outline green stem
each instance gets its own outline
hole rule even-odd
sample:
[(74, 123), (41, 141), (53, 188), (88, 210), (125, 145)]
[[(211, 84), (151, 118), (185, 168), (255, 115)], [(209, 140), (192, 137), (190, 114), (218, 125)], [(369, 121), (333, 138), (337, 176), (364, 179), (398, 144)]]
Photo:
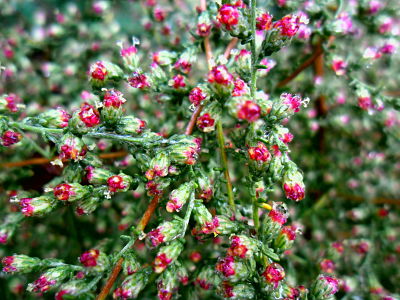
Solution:
[(167, 141), (162, 139), (158, 136), (140, 137), (133, 137), (125, 135), (119, 135), (111, 133), (92, 132), (85, 135), (84, 134), (85, 137), (94, 138), (100, 138), (111, 139), (120, 141), (125, 142), (137, 144), (151, 144), (155, 143), (157, 144), (162, 143), (166, 143)]
[(256, 76), (257, 71), (256, 66), (257, 62), (256, 39), (256, 8), (257, 4), (256, 0), (250, 0), (251, 12), (251, 32), (252, 36), (251, 43), (251, 97), (255, 97), (256, 87), (256, 80), (257, 80)]
[(19, 128), (23, 130), (30, 131), (38, 133), (42, 133), (46, 132), (50, 133), (61, 134), (63, 133), (63, 129), (52, 128), (48, 128), (39, 126), (33, 126), (17, 122), (10, 122), (10, 126), (13, 126)]
[(123, 247), (119, 253), (115, 256), (114, 261), (115, 263), (130, 249), (136, 241), (136, 236), (134, 237), (132, 237), (130, 241)]
[(234, 197), (232, 189), (232, 185), (229, 173), (227, 158), (225, 150), (225, 143), (224, 139), (222, 123), (220, 119), (217, 122), (217, 138), (220, 150), (221, 160), (221, 161), (224, 171), (228, 196), (228, 201), (230, 206), (234, 213), (235, 211), (235, 206)]
[[(251, 31), (252, 35), (251, 44), (251, 97), (255, 97), (257, 78), (257, 71), (256, 66), (257, 62), (256, 39), (256, 12), (257, 0), (250, 0), (251, 14)], [(250, 189), (250, 194), (252, 199), (253, 209), (253, 220), (255, 229), (258, 230), (259, 226), (259, 216), (258, 211), (259, 209), (255, 189), (253, 182), (249, 183)], [(250, 129), (250, 130), (254, 131), (254, 123), (252, 123)]]
[(79, 292), (79, 296), (80, 295), (90, 292), (97, 284), (103, 277), (104, 274), (102, 273), (94, 278), (86, 287)]
[(29, 141), (29, 142), (35, 150), (39, 153), (44, 157), (47, 158), (51, 158), (51, 154), (47, 151), (41, 147), (32, 139), (25, 135), (25, 134), (22, 130), (18, 129), (18, 130), (25, 139)]
[(195, 200), (195, 195), (194, 190), (191, 194), (188, 206), (186, 212), (184, 220), (183, 229), (181, 235), (182, 239), (184, 237), (190, 220), (191, 214), (194, 208)]

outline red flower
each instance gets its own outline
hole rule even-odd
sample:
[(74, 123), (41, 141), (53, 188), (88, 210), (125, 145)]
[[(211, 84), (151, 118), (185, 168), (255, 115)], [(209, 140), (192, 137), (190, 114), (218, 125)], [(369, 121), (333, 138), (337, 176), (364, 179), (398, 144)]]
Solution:
[(299, 201), (303, 199), (305, 195), (305, 191), (303, 186), (301, 184), (292, 182), (290, 183), (284, 183), (283, 187), (287, 198), (291, 199), (295, 201)]
[(233, 256), (237, 256), (241, 258), (245, 258), (246, 257), (246, 253), (248, 250), (247, 246), (242, 243), (241, 244), (241, 240), (239, 236), (234, 236), (232, 239), (231, 245), (229, 249), (228, 250), (228, 255)]
[(149, 239), (153, 247), (156, 247), (165, 241), (165, 236), (162, 234), (161, 229), (162, 228), (156, 228), (148, 233), (147, 236)]
[(123, 94), (119, 91), (114, 89), (111, 89), (106, 92), (103, 99), (103, 103), (105, 107), (110, 107), (119, 108), (121, 105), (127, 101), (123, 98)]
[(21, 199), (20, 199), (19, 203), (21, 207), (21, 212), (26, 216), (32, 216), (34, 212), (34, 208), (31, 204), (32, 198), (23, 198)]
[(176, 89), (182, 88), (186, 86), (185, 79), (185, 77), (183, 75), (179, 74), (177, 75), (175, 75), (172, 80), (172, 86), (175, 90)]
[(273, 222), (278, 223), (282, 225), (285, 223), (286, 223), (287, 219), (286, 215), (278, 210), (272, 209), (269, 213), (268, 215), (271, 219)]
[(153, 263), (153, 269), (154, 269), (156, 273), (158, 273), (162, 272), (162, 270), (166, 269), (168, 266), (172, 261), (172, 259), (168, 258), (166, 254), (167, 253), (162, 253), (158, 255), (157, 255)]
[(108, 185), (109, 191), (114, 192), (115, 192), (119, 190), (124, 190), (128, 185), (125, 181), (123, 177), (119, 175), (113, 175), (107, 179), (107, 183)]
[(196, 34), (203, 37), (207, 37), (210, 34), (211, 30), (211, 25), (209, 24), (203, 23), (199, 23), (201, 24), (197, 24)]

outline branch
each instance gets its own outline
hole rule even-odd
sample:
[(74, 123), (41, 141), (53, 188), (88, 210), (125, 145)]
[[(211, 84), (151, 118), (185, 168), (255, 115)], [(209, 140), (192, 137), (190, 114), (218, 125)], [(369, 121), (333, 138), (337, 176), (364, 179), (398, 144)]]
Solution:
[[(99, 294), (96, 298), (96, 300), (105, 300), (115, 282), (122, 268), (122, 264), (125, 258), (120, 257), (113, 269), (110, 276), (107, 281), (103, 288)], [(161, 197), (160, 195), (155, 195), (146, 210), (140, 221), (136, 227), (136, 230), (140, 232), (144, 230), (148, 223), (158, 204), (158, 202)], [(132, 241), (127, 244), (133, 244)]]
[[(304, 70), (313, 64), (316, 59), (323, 53), (323, 48), (321, 44), (321, 47), (316, 47), (313, 52), (311, 56), (290, 75), (278, 83), (277, 88), (281, 88), (281, 87), (285, 86), (294, 79)], [(332, 36), (331, 36), (328, 41), (328, 46), (332, 44), (336, 37)]]
[(233, 38), (227, 46), (226, 50), (224, 52), (224, 56), (227, 60), (228, 59), (231, 53), (231, 51), (236, 45), (238, 41), (238, 38)]
[[(34, 158), (26, 160), (21, 161), (4, 163), (0, 165), (0, 168), (9, 168), (26, 166), (33, 165), (40, 165), (49, 163), (53, 160), (57, 158), (56, 157), (51, 159), (50, 159), (42, 157), (38, 158)], [(123, 157), (129, 154), (125, 151), (117, 151), (119, 152), (115, 152), (99, 154), (98, 157), (102, 159), (109, 159)]]

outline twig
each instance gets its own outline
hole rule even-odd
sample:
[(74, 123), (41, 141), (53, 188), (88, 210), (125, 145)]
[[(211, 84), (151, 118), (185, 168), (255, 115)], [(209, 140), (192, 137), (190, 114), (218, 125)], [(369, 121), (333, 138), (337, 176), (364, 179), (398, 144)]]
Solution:
[[(281, 81), (277, 84), (277, 88), (280, 88), (287, 85), (288, 83), (294, 79), (304, 70), (313, 64), (316, 59), (323, 53), (323, 48), (321, 43), (321, 47), (314, 48), (314, 51), (310, 57), (302, 64), (290, 75)], [(334, 42), (335, 38), (334, 36), (330, 36), (328, 42), (328, 46), (332, 44)]]
[[(120, 257), (118, 261), (114, 267), (109, 278), (99, 294), (96, 298), (96, 300), (104, 300), (108, 295), (122, 268), (122, 264), (125, 258)], [(142, 217), (140, 221), (136, 227), (137, 231), (143, 231), (148, 223), (158, 204), (158, 202), (161, 197), (160, 195), (153, 196), (153, 198)], [(129, 241), (128, 245), (133, 245), (133, 241)], [(123, 249), (128, 249), (131, 247), (125, 248)]]
[(227, 46), (225, 52), (224, 51), (224, 56), (227, 60), (228, 59), (231, 53), (231, 51), (236, 45), (238, 41), (238, 38), (233, 38)]
[(192, 133), (197, 120), (197, 119), (203, 108), (202, 104), (201, 106), (200, 104), (195, 110), (192, 115), (190, 120), (185, 131), (186, 136), (187, 135), (191, 135)]
[[(35, 158), (21, 161), (4, 163), (0, 165), (1, 168), (6, 168), (19, 167), (33, 165), (40, 165), (49, 163), (56, 158), (49, 159), (47, 158), (42, 157), (38, 158)], [(99, 158), (104, 159), (109, 159), (123, 157), (129, 154), (125, 151), (117, 151), (119, 152), (115, 152), (99, 154)]]

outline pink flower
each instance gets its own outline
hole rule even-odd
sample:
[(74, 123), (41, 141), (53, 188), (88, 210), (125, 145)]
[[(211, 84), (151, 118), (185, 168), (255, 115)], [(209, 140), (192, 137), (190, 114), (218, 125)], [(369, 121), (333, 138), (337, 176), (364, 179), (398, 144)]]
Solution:
[(91, 76), (92, 78), (100, 81), (104, 81), (108, 73), (106, 68), (102, 62), (100, 61), (97, 62), (91, 66), (90, 71)]
[(332, 69), (338, 76), (342, 76), (346, 74), (347, 63), (341, 59), (339, 58), (334, 58), (332, 62)]
[(118, 108), (122, 106), (122, 104), (126, 102), (126, 99), (123, 98), (123, 94), (119, 91), (114, 89), (110, 89), (106, 91), (106, 92), (103, 99), (103, 103), (105, 107), (111, 107)]
[(100, 254), (100, 251), (96, 249), (92, 249), (90, 250), (85, 252), (81, 255), (79, 259), (82, 264), (86, 267), (93, 267), (97, 266), (97, 260)]
[(156, 228), (148, 233), (147, 236), (149, 239), (153, 247), (157, 247), (159, 245), (164, 242), (165, 238), (161, 231), (161, 228)]
[(284, 183), (284, 190), (287, 198), (291, 199), (295, 201), (299, 201), (303, 199), (305, 195), (304, 187), (302, 184), (296, 183)]
[(217, 19), (222, 25), (224, 25), (227, 30), (232, 30), (232, 27), (238, 24), (239, 20), (239, 12), (237, 8), (236, 7), (229, 4), (225, 4), (223, 5), (222, 5), (218, 12)]
[(268, 13), (263, 13), (262, 15), (256, 18), (256, 26), (257, 30), (270, 30), (272, 27), (272, 16)]
[(234, 88), (232, 92), (232, 95), (233, 97), (242, 96), (248, 93), (249, 89), (247, 85), (244, 81), (239, 78), (240, 79), (235, 80), (234, 84)]
[(207, 114), (204, 114), (198, 118), (196, 123), (198, 127), (199, 128), (204, 131), (205, 131), (206, 128), (211, 127), (213, 128), (215, 123), (215, 119), (212, 118), (209, 113), (205, 113)]
[(137, 72), (134, 72), (130, 78), (128, 78), (128, 81), (131, 86), (135, 88), (144, 89), (148, 87), (150, 87), (150, 85), (145, 74), (141, 74)]
[(287, 220), (287, 216), (282, 212), (276, 209), (272, 209), (269, 213), (268, 216), (272, 221), (281, 225), (285, 224)]
[(20, 133), (9, 130), (5, 131), (7, 132), (4, 132), (1, 138), (3, 146), (8, 147), (19, 142), (22, 138), (22, 136)]
[(333, 273), (335, 269), (335, 264), (332, 260), (328, 259), (323, 259), (320, 263), (320, 267), (323, 272), (328, 273)]
[(88, 127), (93, 127), (99, 124), (100, 124), (100, 115), (97, 109), (93, 106), (87, 103), (83, 103), (78, 114), (81, 121)]
[(364, 96), (366, 97), (358, 97), (358, 105), (361, 109), (366, 110), (372, 108), (372, 101), (370, 97), (368, 96)]
[(169, 266), (168, 265), (172, 262), (172, 259), (167, 257), (166, 253), (161, 253), (157, 255), (153, 263), (153, 269), (154, 269), (156, 273), (160, 273), (165, 269)]
[(292, 37), (295, 36), (298, 31), (300, 27), (299, 19), (298, 16), (294, 15), (287, 15), (280, 20), (274, 23), (274, 28), (278, 28), (279, 29), (282, 36)]
[(116, 192), (120, 190), (125, 190), (128, 186), (129, 188), (129, 184), (122, 176), (118, 175), (113, 175), (107, 179), (107, 182), (108, 188), (110, 192)]
[(233, 82), (233, 78), (232, 74), (229, 73), (225, 65), (220, 65), (218, 66), (214, 66), (210, 72), (208, 74), (208, 82), (210, 83), (214, 83), (226, 86), (232, 84)]
[(201, 88), (197, 87), (196, 87), (192, 89), (189, 94), (189, 98), (190, 102), (194, 104), (196, 106), (200, 105), (203, 100), (206, 99), (207, 95)]
[(20, 199), (19, 203), (21, 207), (21, 212), (26, 216), (32, 216), (34, 212), (34, 208), (31, 204), (32, 200), (32, 198), (24, 198)]
[(58, 184), (54, 189), (54, 194), (55, 196), (58, 200), (67, 201), (70, 197), (71, 196), (75, 194), (72, 190), (72, 189), (71, 185), (67, 184)]
[(240, 106), (237, 115), (239, 119), (246, 120), (249, 122), (253, 122), (259, 119), (261, 113), (261, 109), (259, 105), (248, 99), (245, 103)]
[(179, 74), (174, 76), (173, 77), (171, 83), (170, 83), (174, 89), (177, 89), (182, 88), (186, 86), (185, 79), (185, 77), (183, 75)]
[(159, 7), (155, 7), (157, 8), (154, 8), (153, 12), (153, 16), (155, 20), (159, 22), (163, 22), (166, 19), (167, 13), (166, 11)]
[(284, 271), (283, 267), (276, 263), (271, 263), (273, 264), (268, 265), (264, 272), (263, 271), (262, 276), (265, 278), (266, 282), (272, 284), (274, 288), (277, 288), (280, 281), (284, 279), (285, 275), (285, 271)]
[(186, 74), (190, 72), (191, 70), (192, 64), (186, 60), (184, 59), (178, 59), (174, 65), (174, 68), (181, 71)]
[(209, 24), (203, 23), (199, 23), (201, 24), (197, 24), (196, 34), (202, 37), (208, 37), (211, 31), (211, 25)]
[(50, 289), (53, 285), (55, 285), (57, 281), (55, 279), (49, 280), (46, 276), (42, 275), (33, 283), (33, 289), (31, 289), (35, 292), (45, 292)]
[(259, 141), (256, 147), (251, 147), (248, 149), (248, 153), (251, 160), (261, 161), (264, 162), (268, 161), (271, 157), (271, 155), (268, 150), (264, 143), (260, 142)]
[(235, 275), (234, 261), (234, 257), (230, 256), (228, 256), (224, 258), (218, 261), (218, 262), (216, 265), (216, 270), (222, 274), (223, 276), (228, 278), (231, 276)]

